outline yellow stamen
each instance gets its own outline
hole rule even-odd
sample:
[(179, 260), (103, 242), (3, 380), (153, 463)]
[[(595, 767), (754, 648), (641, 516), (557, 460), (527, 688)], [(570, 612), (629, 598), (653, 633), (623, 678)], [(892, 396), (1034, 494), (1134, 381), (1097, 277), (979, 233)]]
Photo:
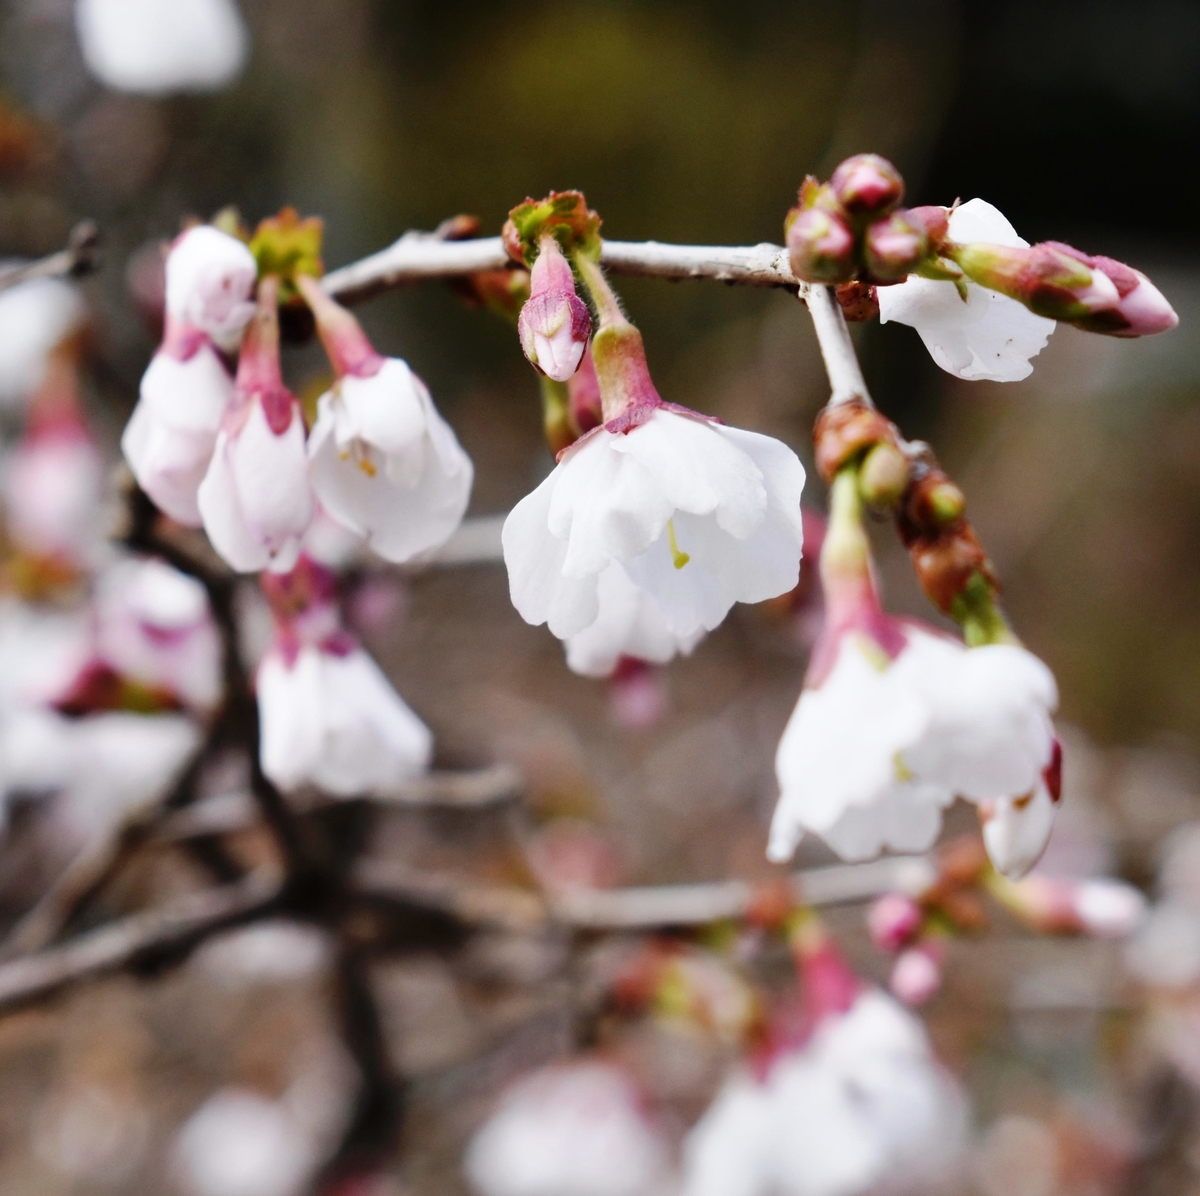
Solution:
[(914, 779), (914, 775), (905, 764), (899, 751), (894, 754), (893, 761), (895, 774), (897, 781), (904, 782), (910, 781)]
[(677, 541), (673, 518), (667, 524), (668, 541), (675, 569), (680, 570), (690, 562), (690, 555), (680, 550)]

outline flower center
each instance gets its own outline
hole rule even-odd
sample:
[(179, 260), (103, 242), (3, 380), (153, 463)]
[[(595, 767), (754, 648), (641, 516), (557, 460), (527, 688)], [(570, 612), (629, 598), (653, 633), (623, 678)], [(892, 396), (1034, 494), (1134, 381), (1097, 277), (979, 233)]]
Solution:
[(349, 459), (369, 478), (374, 478), (378, 472), (378, 467), (374, 459), (375, 451), (370, 444), (356, 436), (338, 455), (341, 460)]

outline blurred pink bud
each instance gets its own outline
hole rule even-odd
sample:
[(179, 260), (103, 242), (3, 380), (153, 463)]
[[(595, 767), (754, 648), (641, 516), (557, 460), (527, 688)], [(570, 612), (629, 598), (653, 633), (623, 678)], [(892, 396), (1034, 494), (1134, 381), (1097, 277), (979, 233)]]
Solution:
[(846, 211), (855, 216), (876, 216), (886, 214), (899, 203), (904, 194), (904, 180), (893, 164), (878, 154), (862, 153), (844, 160), (835, 170), (830, 182), (833, 193)]
[(612, 888), (619, 883), (622, 870), (618, 851), (610, 836), (596, 826), (576, 818), (558, 817), (541, 827), (531, 838), (526, 849), (528, 862), (539, 884), (551, 895), (560, 896), (574, 891)]
[(797, 278), (809, 283), (843, 283), (853, 279), (856, 272), (854, 257), (854, 236), (846, 221), (837, 214), (815, 206), (798, 212), (787, 227), (786, 240), (791, 267)]
[(258, 312), (247, 334), (240, 358), (234, 399), (224, 414), (210, 463), (197, 492), (197, 505), (213, 548), (238, 572), (255, 572), (266, 569), (284, 573), (296, 565), (303, 536), (313, 516), (314, 503), (309, 481), (303, 420), (297, 400), (284, 386), (280, 368), (276, 287), (267, 279), (260, 288)]
[(885, 218), (872, 223), (865, 232), (864, 251), (867, 268), (873, 280), (881, 284), (902, 282), (919, 265), (927, 250), (927, 240), (923, 225), (914, 219), (905, 211), (898, 211)]
[(1140, 891), (1125, 882), (1106, 878), (1098, 878), (1079, 881), (1030, 876), (1012, 885), (1009, 891), (999, 894), (1007, 906), (1033, 928), (1043, 933), (1074, 933), (1099, 938), (1127, 938), (1140, 928), (1147, 916), (1147, 901)]
[(889, 988), (895, 996), (910, 1007), (923, 1005), (940, 989), (942, 981), (942, 963), (944, 948), (940, 942), (928, 939), (918, 945), (904, 950), (898, 957), (893, 967), (889, 980)]
[(638, 659), (626, 656), (620, 659), (609, 681), (610, 710), (613, 721), (625, 730), (638, 732), (650, 730), (662, 721), (670, 706), (669, 696), (663, 671)]
[(867, 928), (873, 942), (881, 949), (890, 953), (896, 952), (913, 938), (921, 926), (923, 916), (919, 905), (909, 896), (899, 893), (888, 893), (876, 900), (869, 909), (867, 915)]
[(541, 241), (539, 254), (532, 268), (530, 279), (531, 294), (519, 313), (518, 330), (523, 351), (530, 362), (542, 373), (556, 381), (565, 382), (576, 372), (591, 334), (591, 317), (586, 305), (577, 295), (572, 270), (556, 241), (550, 236)]

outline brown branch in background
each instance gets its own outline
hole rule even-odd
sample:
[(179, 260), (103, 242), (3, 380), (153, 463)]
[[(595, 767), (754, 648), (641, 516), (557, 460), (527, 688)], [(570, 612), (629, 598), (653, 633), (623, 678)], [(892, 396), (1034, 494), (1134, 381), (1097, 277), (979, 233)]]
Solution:
[(186, 954), (202, 940), (218, 932), (262, 917), (277, 909), (282, 890), (277, 879), (254, 874), (235, 884), (194, 894), (149, 911), (133, 915), (83, 935), (63, 945), (0, 964), (0, 1011), (9, 1010), (51, 995), (86, 980), (124, 970), (154, 969)]
[(86, 220), (77, 224), (69, 235), (67, 245), (61, 250), (32, 262), (0, 268), (0, 292), (36, 278), (79, 276), (92, 271), (96, 265), (96, 253), (99, 241), (99, 229), (93, 221)]

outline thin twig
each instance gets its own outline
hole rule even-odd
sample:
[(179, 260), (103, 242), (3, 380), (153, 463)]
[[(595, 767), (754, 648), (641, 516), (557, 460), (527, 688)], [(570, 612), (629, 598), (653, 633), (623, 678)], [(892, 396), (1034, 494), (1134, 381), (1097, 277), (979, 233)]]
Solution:
[(278, 881), (260, 874), (252, 874), (236, 884), (197, 893), (152, 910), (129, 917), (83, 935), (59, 947), (0, 964), (0, 1010), (8, 1010), (48, 996), (84, 980), (130, 968), (149, 967), (185, 953), (214, 933), (264, 916), (274, 910), (281, 891)]
[(869, 404), (871, 400), (841, 306), (832, 287), (826, 286), (809, 287), (801, 298), (809, 310), (831, 386), (830, 406), (859, 398)]
[(87, 220), (79, 223), (71, 230), (66, 248), (37, 260), (0, 269), (0, 293), (35, 278), (77, 276), (89, 272), (94, 268), (99, 237), (98, 228), (94, 222)]
[[(429, 233), (409, 232), (384, 250), (327, 274), (322, 285), (330, 294), (345, 302), (354, 302), (409, 283), (503, 269), (512, 264), (499, 237), (449, 241)], [(803, 293), (809, 289), (791, 272), (785, 248), (767, 243), (744, 247), (679, 245), (651, 242), (605, 241), (602, 248), (601, 263), (612, 272), (675, 279), (707, 279), (733, 284), (784, 288)]]

